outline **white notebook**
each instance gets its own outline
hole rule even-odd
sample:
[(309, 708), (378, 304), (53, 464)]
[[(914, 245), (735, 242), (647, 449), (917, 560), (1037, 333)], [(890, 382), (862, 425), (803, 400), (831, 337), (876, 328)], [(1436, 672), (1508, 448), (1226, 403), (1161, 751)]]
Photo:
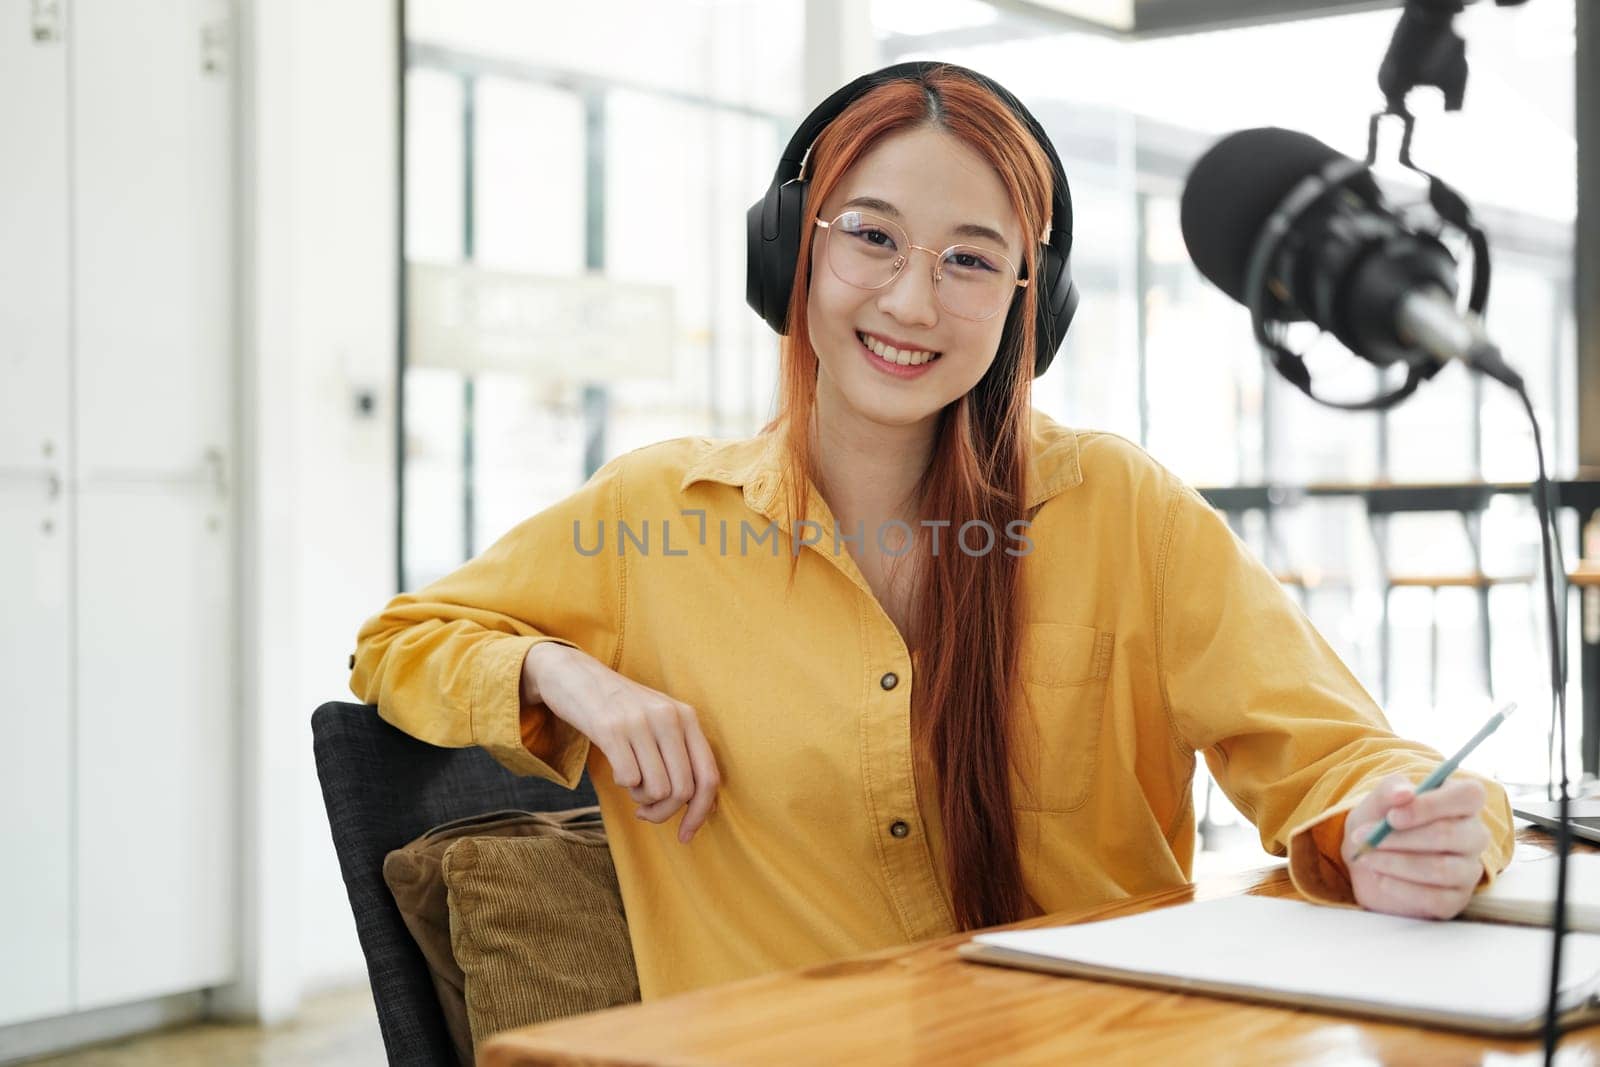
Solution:
[[(974, 935), (958, 952), (977, 961), (1137, 984), (1503, 1034), (1533, 1033), (1542, 1025), (1549, 972), (1550, 933), (1542, 928), (1461, 921), (1437, 922), (1258, 896), (1242, 896), (1161, 908), (1131, 916), (1074, 925)], [(1564, 943), (1561, 1010), (1567, 1026), (1600, 1015), (1600, 934), (1569, 934)]]
[[(1546, 853), (1537, 858), (1514, 860), (1489, 888), (1475, 895), (1465, 911), (1466, 917), (1532, 924), (1548, 924), (1553, 916), (1557, 862), (1554, 854)], [(1572, 930), (1600, 933), (1600, 854), (1569, 854), (1567, 894), (1568, 925)]]

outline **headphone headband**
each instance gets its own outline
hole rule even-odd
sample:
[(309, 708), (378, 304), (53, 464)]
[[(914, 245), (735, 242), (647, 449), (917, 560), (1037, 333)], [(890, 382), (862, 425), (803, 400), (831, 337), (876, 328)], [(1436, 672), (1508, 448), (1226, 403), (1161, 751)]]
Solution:
[(1014, 94), (983, 74), (954, 64), (934, 61), (911, 61), (892, 65), (859, 77), (831, 94), (808, 115), (795, 130), (782, 153), (774, 179), (776, 185), (800, 178), (813, 145), (824, 129), (858, 97), (880, 86), (899, 80), (919, 80), (931, 73), (953, 72), (981, 85), (993, 93), (1028, 129), (1045, 154), (1052, 172), (1052, 214), (1049, 244), (1059, 248), (1063, 255), (1070, 254), (1073, 234), (1073, 211), (1069, 187), (1063, 165), (1050, 139), (1039, 122)]

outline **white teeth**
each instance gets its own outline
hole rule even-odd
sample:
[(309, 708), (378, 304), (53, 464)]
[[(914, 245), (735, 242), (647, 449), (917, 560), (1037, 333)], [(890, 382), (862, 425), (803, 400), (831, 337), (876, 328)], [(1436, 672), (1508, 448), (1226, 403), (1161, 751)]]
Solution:
[(923, 364), (937, 357), (937, 353), (918, 350), (900, 350), (859, 332), (857, 337), (867, 348), (886, 361), (905, 366)]

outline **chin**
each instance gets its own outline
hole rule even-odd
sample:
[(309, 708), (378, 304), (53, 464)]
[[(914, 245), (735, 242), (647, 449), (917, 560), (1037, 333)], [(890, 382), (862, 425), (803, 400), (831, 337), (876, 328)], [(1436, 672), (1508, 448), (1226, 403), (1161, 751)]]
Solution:
[(924, 422), (938, 413), (939, 408), (910, 410), (880, 410), (861, 410), (864, 416), (881, 425), (897, 427), (914, 426)]
[(852, 381), (843, 392), (851, 408), (864, 417), (885, 426), (906, 426), (918, 424), (937, 414), (946, 405), (943, 401), (915, 390), (905, 390), (896, 395), (874, 389), (875, 382)]

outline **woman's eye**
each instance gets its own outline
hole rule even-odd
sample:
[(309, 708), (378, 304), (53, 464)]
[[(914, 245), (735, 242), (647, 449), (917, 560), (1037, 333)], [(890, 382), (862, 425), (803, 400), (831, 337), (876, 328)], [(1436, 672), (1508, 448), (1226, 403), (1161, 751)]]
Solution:
[(957, 252), (951, 256), (950, 262), (959, 268), (975, 270), (994, 271), (995, 267), (987, 258), (972, 252)]
[(894, 241), (890, 235), (880, 230), (872, 229), (864, 229), (853, 232), (855, 236), (871, 244), (881, 247), (894, 247)]

